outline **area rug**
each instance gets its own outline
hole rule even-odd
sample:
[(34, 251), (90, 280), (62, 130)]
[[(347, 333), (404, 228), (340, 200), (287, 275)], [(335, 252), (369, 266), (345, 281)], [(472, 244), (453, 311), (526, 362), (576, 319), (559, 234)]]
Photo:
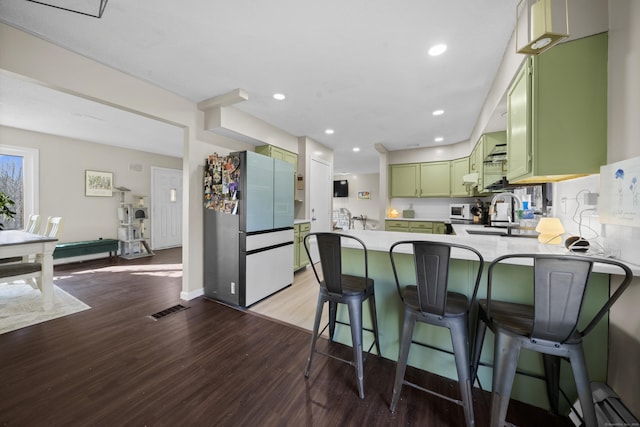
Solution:
[(0, 283), (0, 334), (6, 333), (11, 331), (47, 321), (89, 309), (91, 307), (54, 285), (54, 307), (48, 311), (44, 311), (42, 304), (42, 299), (40, 291), (31, 287), (30, 285), (17, 282), (12, 284)]

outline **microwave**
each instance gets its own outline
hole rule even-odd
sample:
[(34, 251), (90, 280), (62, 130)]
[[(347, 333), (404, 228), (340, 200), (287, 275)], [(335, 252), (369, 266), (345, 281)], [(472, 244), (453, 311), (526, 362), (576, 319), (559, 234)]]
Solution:
[(466, 220), (473, 220), (473, 215), (471, 212), (471, 204), (449, 204), (449, 219)]

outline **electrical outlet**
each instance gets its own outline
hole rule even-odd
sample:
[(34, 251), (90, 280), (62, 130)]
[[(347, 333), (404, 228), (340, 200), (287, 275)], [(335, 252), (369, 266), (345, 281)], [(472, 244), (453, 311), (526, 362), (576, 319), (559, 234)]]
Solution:
[(587, 205), (592, 206), (597, 205), (599, 193), (594, 193), (588, 192), (590, 193), (586, 193), (584, 197), (584, 201), (585, 205)]
[(235, 294), (236, 292), (235, 288), (236, 286), (235, 282), (231, 282), (230, 285), (231, 294)]

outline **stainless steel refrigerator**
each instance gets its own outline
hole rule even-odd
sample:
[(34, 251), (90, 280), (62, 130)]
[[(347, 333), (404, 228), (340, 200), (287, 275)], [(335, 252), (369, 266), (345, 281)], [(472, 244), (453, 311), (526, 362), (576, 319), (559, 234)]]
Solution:
[(242, 307), (247, 307), (290, 285), (293, 281), (293, 256), (294, 178), (293, 166), (289, 163), (252, 152), (242, 151), (225, 156), (211, 155), (206, 161), (204, 179), (204, 291), (205, 297)]

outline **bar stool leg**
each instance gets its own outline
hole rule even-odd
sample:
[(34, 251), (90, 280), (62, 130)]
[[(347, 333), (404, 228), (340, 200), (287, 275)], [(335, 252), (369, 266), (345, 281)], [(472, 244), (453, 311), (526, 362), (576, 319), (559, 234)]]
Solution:
[(334, 341), (334, 335), (336, 323), (337, 309), (337, 302), (331, 301), (329, 301), (329, 337), (331, 341)]
[(551, 411), (555, 414), (559, 414), (559, 387), (560, 365), (560, 358), (557, 356), (546, 354), (542, 354), (544, 367), (547, 393)]
[(312, 332), (310, 348), (307, 364), (305, 372), (305, 377), (308, 378), (310, 374), (310, 369), (313, 357), (316, 347), (316, 343), (318, 336), (322, 313), (325, 301), (323, 297), (322, 293), (319, 293), (313, 330)]
[(475, 425), (474, 418), (471, 378), (469, 359), (469, 347), (467, 318), (450, 323), (450, 331), (458, 378), (461, 397), (467, 427), (471, 427)]
[(582, 409), (584, 422), (586, 427), (597, 427), (597, 420), (594, 406), (592, 393), (587, 370), (583, 349), (580, 345), (570, 347), (569, 354), (570, 364), (572, 369), (580, 403)]
[(492, 402), (490, 427), (503, 427), (505, 422), (519, 355), (521, 346), (520, 341), (509, 336), (503, 333), (497, 333), (495, 339)]
[(397, 362), (396, 371), (393, 389), (392, 400), (390, 407), (390, 410), (393, 414), (396, 410), (399, 402), (406, 369), (407, 361), (416, 321), (412, 313), (409, 309), (405, 308), (404, 315), (402, 335), (400, 341), (400, 349)]
[(475, 339), (473, 345), (473, 356), (471, 364), (471, 380), (472, 386), (476, 380), (478, 375), (478, 371), (483, 345), (484, 339), (486, 334), (487, 324), (478, 316)]
[(362, 301), (358, 298), (350, 298), (347, 302), (351, 329), (353, 352), (353, 358), (355, 366), (359, 395), (361, 399), (364, 399), (363, 374), (363, 358), (362, 343), (363, 339), (362, 326)]
[(369, 298), (369, 303), (372, 320), (373, 329), (374, 333), (375, 344), (378, 356), (382, 356), (380, 348), (380, 344), (378, 330), (377, 313), (376, 309), (375, 296), (373, 293)]

